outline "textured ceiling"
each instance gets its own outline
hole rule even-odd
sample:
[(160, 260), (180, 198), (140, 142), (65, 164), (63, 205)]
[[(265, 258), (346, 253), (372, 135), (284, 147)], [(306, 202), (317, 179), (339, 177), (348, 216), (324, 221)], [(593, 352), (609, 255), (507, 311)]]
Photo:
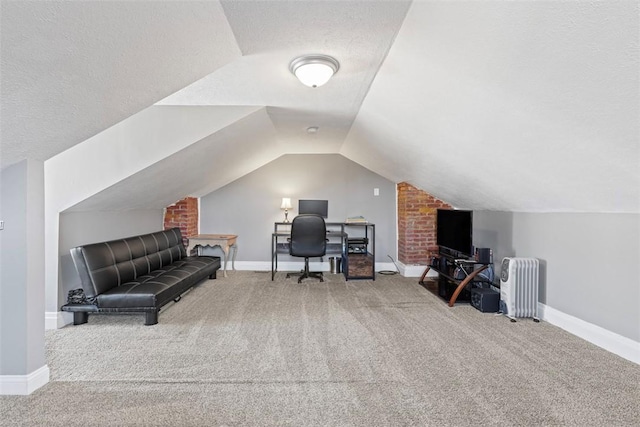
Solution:
[(218, 2), (179, 2), (43, 1), (4, 1), (0, 2), (1, 20), (0, 70), (2, 97), (0, 108), (2, 133), (1, 158), (3, 167), (26, 158), (45, 160), (87, 139), (239, 57), (240, 52)]
[(637, 2), (451, 2), (415, 2), (409, 12), (401, 30), (364, 103), (342, 153), (394, 181), (407, 181), (456, 206), (481, 210), (534, 211), (640, 212), (640, 161), (639, 10)]
[[(572, 2), (322, 1), (122, 2), (96, 1), (2, 2), (0, 75), (2, 86), (0, 155), (3, 167), (25, 158), (44, 160), (72, 155), (70, 148), (148, 108), (256, 106), (252, 113), (159, 161), (141, 161), (139, 168), (109, 187), (95, 185), (92, 195), (73, 206), (74, 211), (133, 207), (160, 208), (186, 195), (204, 195), (286, 153), (339, 153), (396, 182), (407, 181), (458, 207), (515, 211), (640, 212), (639, 2)], [(302, 85), (288, 72), (288, 62), (304, 53), (326, 53), (338, 58), (342, 68), (327, 85), (313, 90)], [(321, 131), (310, 136), (305, 129), (317, 125)]]
[[(378, 2), (248, 1), (223, 1), (222, 6), (244, 57), (229, 64), (179, 92), (161, 101), (157, 105), (259, 105), (268, 107), (269, 115), (278, 133), (279, 140), (287, 145), (290, 153), (334, 153), (339, 151), (363, 100), (401, 25), (409, 5), (407, 1)], [(289, 71), (288, 66), (295, 57), (314, 53), (328, 54), (340, 61), (340, 69), (327, 85), (317, 89), (311, 89), (299, 83)], [(305, 130), (313, 125), (320, 131), (310, 139)]]

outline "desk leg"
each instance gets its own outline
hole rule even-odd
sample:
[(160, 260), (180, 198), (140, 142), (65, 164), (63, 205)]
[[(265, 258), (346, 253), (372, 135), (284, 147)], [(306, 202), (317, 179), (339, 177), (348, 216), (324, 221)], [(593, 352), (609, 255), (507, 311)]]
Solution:
[[(203, 246), (204, 245), (196, 244), (195, 247), (197, 255), (201, 255), (203, 250), (205, 246), (213, 249), (217, 247), (223, 252), (222, 262), (223, 272), (223, 276), (227, 278), (227, 261), (229, 254), (230, 248), (234, 250), (233, 254), (232, 263), (232, 269), (235, 270), (235, 259), (237, 252), (237, 248), (236, 244), (231, 245), (230, 247), (225, 245), (224, 247), (219, 244), (211, 245), (207, 244)], [(195, 246), (190, 246), (187, 250), (188, 255)]]
[[(222, 245), (216, 244), (212, 246), (207, 244), (206, 246), (211, 248), (213, 249), (217, 247), (218, 248), (222, 251), (223, 255), (222, 259), (223, 275), (225, 277), (227, 277), (227, 261), (229, 249), (227, 246), (223, 247)], [(198, 254), (202, 253), (200, 252), (201, 246), (198, 246), (199, 252), (198, 250)]]
[(235, 270), (235, 261), (238, 249), (237, 244), (238, 243), (234, 243), (230, 248), (233, 250), (232, 261), (232, 270), (236, 271)]
[(275, 273), (276, 270), (277, 272), (277, 237), (274, 235), (272, 235), (271, 250), (271, 280), (274, 281)]
[(222, 250), (223, 254), (223, 276), (226, 277), (227, 277), (227, 262), (229, 250), (229, 247), (227, 246), (223, 247), (220, 245), (216, 245)]

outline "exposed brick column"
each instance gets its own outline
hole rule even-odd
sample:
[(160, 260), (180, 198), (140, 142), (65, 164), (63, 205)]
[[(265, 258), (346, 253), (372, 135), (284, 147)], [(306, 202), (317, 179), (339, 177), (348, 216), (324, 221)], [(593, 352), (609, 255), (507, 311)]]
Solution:
[(179, 227), (182, 233), (184, 246), (188, 246), (188, 237), (198, 234), (198, 198), (187, 197), (166, 208), (164, 218), (164, 229), (169, 229), (175, 227)]
[(398, 183), (397, 189), (398, 199), (398, 260), (406, 265), (428, 265), (431, 256), (437, 255), (436, 234), (436, 209), (451, 209), (452, 206), (407, 183)]

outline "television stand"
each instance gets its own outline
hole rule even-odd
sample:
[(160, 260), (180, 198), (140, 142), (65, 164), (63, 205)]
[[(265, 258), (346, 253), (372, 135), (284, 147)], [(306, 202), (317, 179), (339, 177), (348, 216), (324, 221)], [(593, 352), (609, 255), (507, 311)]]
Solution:
[[(482, 264), (479, 268), (475, 268), (476, 265), (481, 264), (473, 260), (459, 259), (454, 260), (447, 257), (435, 258), (440, 263), (437, 267), (433, 265), (427, 266), (421, 276), (418, 283), (426, 288), (425, 278), (430, 269), (438, 273), (440, 281), (443, 281), (445, 286), (449, 284), (457, 285), (455, 289), (448, 300), (449, 307), (453, 307), (461, 292), (471, 283), (472, 283), (477, 275), (488, 268), (490, 264)], [(455, 278), (455, 272), (459, 268), (463, 273), (465, 278)], [(440, 296), (446, 299), (446, 294)], [(468, 271), (470, 267), (472, 271)]]

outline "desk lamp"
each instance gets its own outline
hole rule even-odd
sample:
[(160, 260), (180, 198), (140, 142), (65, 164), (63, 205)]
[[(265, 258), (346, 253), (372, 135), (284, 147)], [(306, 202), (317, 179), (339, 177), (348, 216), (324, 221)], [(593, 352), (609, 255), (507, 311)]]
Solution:
[(285, 215), (284, 223), (289, 223), (288, 216), (288, 210), (291, 209), (292, 209), (291, 200), (290, 198), (282, 198), (282, 199), (281, 209), (285, 210), (284, 211)]

